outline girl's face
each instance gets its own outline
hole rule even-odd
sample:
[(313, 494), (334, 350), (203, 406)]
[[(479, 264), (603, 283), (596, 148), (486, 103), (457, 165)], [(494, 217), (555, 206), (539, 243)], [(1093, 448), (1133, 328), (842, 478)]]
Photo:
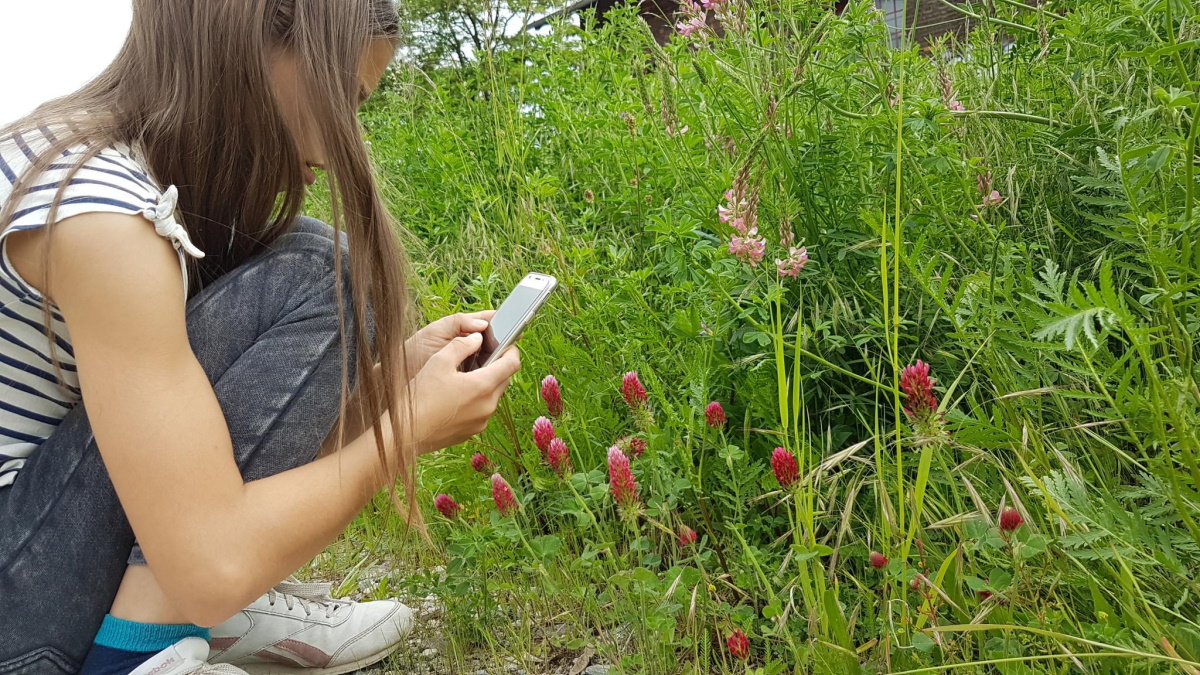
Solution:
[[(281, 49), (273, 55), (271, 63), (271, 77), (285, 122), (296, 140), (306, 183), (310, 185), (317, 180), (313, 168), (324, 168), (326, 156), (322, 141), (314, 127), (311, 114), (306, 103), (308, 95), (300, 81), (296, 56)], [(359, 86), (357, 105), (361, 105), (373, 93), (395, 53), (395, 43), (390, 39), (375, 39), (368, 43), (359, 60), (358, 76)]]

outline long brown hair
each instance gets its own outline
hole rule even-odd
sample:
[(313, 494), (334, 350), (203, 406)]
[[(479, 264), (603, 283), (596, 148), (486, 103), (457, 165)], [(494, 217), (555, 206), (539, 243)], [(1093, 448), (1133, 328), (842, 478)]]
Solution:
[[(75, 93), (47, 103), (0, 131), (0, 140), (40, 127), (54, 126), (54, 141), (18, 180), (0, 216), (0, 231), (9, 225), (16, 205), (35, 180), (66, 149), (87, 146), (76, 154), (77, 167), (112, 143), (124, 143), (137, 149), (160, 185), (177, 185), (182, 223), (205, 257), (196, 263), (191, 292), (231, 270), (286, 231), (300, 211), (306, 190), (297, 143), (286, 125), (269, 78), (271, 50), (283, 49), (295, 57), (315, 129), (324, 145), (333, 227), (347, 237), (357, 354), (356, 377), (359, 386), (372, 382), (373, 363), (381, 363), (379, 386), (362, 396), (364, 420), (371, 421), (383, 468), (400, 475), (408, 497), (408, 519), (421, 528), (420, 512), (414, 508), (414, 447), (402, 439), (397, 393), (407, 385), (404, 344), (407, 331), (405, 259), (377, 188), (357, 117), (359, 61), (371, 39), (398, 39), (399, 21), (392, 0), (134, 0), (132, 30), (115, 60), (104, 72)], [(336, 433), (341, 445), (349, 395), (349, 367), (343, 329), (342, 413)], [(386, 409), (394, 434), (394, 460), (389, 464), (379, 420)], [(343, 264), (340, 246), (334, 245), (340, 315), (346, 325), (342, 288)], [(70, 176), (66, 177), (53, 203), (47, 222), (52, 222)], [(374, 331), (368, 328), (368, 306)]]

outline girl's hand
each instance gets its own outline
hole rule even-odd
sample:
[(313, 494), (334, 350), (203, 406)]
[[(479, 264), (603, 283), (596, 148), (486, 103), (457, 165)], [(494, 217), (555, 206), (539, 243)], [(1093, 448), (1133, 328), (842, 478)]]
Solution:
[(406, 349), (408, 376), (410, 380), (420, 372), (431, 358), (458, 337), (464, 337), (484, 331), (496, 310), (486, 310), (472, 313), (458, 313), (441, 318), (420, 329), (407, 340)]
[(482, 333), (474, 332), (464, 336), (452, 337), (440, 351), (434, 353), (410, 384), (410, 393), (413, 402), (412, 439), (416, 444), (419, 455), (461, 443), (485, 429), (512, 377), (520, 367), (519, 351), (513, 346), (491, 365), (468, 372), (459, 372), (459, 365), (478, 350), (482, 343)]

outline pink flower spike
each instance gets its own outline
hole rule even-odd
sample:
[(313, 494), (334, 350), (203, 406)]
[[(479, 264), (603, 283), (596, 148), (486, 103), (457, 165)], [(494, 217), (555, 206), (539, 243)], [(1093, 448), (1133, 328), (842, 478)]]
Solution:
[(632, 472), (629, 459), (618, 447), (614, 446), (608, 450), (608, 463), (611, 489), (614, 499), (620, 508), (625, 509), (633, 508), (639, 505), (638, 487)]
[(694, 544), (697, 539), (697, 533), (689, 527), (685, 525), (681, 525), (679, 529), (678, 538), (678, 543), (681, 548), (686, 548)]
[(538, 417), (535, 421), (533, 425), (532, 431), (535, 443), (545, 460), (547, 454), (551, 442), (556, 436), (553, 424), (547, 417)]
[(752, 228), (743, 236), (736, 235), (731, 238), (729, 245), (729, 252), (736, 257), (754, 268), (763, 260), (765, 253), (765, 239), (758, 235), (757, 228)]
[(489, 473), (494, 467), (493, 463), (481, 452), (477, 452), (471, 457), (470, 464), (474, 470), (480, 473)]
[(771, 457), (771, 463), (775, 476), (782, 487), (789, 488), (798, 480), (799, 467), (796, 458), (784, 448), (776, 446)]
[(951, 100), (948, 105), (947, 108), (949, 111), (962, 112), (966, 110), (965, 106), (961, 102), (957, 100)]
[(776, 259), (777, 270), (780, 277), (797, 277), (806, 265), (809, 260), (809, 256), (806, 247), (803, 246), (799, 247), (789, 247), (789, 257), (785, 260)]
[(706, 422), (710, 427), (719, 429), (724, 427), (726, 423), (726, 415), (720, 403), (716, 401), (711, 401), (705, 409), (705, 416)]
[(987, 196), (985, 196), (981, 205), (984, 208), (997, 206), (1001, 204), (1005, 201), (1004, 197), (996, 190), (992, 190)]
[(547, 454), (547, 461), (553, 471), (561, 478), (565, 478), (570, 475), (573, 471), (568, 448), (563, 440), (555, 438), (550, 442)]
[(693, 17), (686, 22), (681, 22), (676, 24), (676, 28), (681, 35), (688, 37), (694, 33), (702, 31), (706, 26), (705, 21), (703, 17)]
[(647, 400), (647, 393), (639, 378), (637, 371), (629, 371), (623, 376), (621, 389), (623, 397), (630, 408), (635, 410), (643, 406)]
[(508, 516), (518, 509), (518, 503), (509, 485), (499, 473), (494, 473), (491, 478), (493, 499), (497, 509), (502, 516)]
[(461, 509), (460, 505), (457, 504), (453, 498), (446, 494), (438, 494), (434, 500), (434, 506), (442, 515), (448, 519), (455, 519)]
[(548, 375), (542, 380), (540, 393), (547, 407), (549, 414), (552, 418), (557, 418), (563, 413), (564, 407), (560, 385), (556, 378), (552, 375)]
[(906, 367), (901, 371), (900, 387), (906, 397), (904, 409), (907, 416), (911, 419), (921, 422), (927, 421), (935, 415), (939, 404), (933, 393), (933, 387), (937, 381), (929, 377), (930, 371), (930, 366), (919, 359), (915, 364)]
[(979, 194), (983, 197), (985, 197), (992, 191), (993, 177), (991, 170), (977, 175), (977, 187)]

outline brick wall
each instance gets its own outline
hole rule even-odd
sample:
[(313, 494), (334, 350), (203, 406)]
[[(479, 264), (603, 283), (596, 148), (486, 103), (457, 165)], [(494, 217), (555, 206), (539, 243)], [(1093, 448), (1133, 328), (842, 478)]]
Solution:
[[(949, 33), (961, 40), (965, 38), (970, 25), (968, 18), (940, 0), (906, 0), (906, 6), (908, 26), (912, 31), (911, 38), (923, 45), (928, 44), (930, 40)], [(954, 4), (962, 4), (964, 0), (946, 0)]]

